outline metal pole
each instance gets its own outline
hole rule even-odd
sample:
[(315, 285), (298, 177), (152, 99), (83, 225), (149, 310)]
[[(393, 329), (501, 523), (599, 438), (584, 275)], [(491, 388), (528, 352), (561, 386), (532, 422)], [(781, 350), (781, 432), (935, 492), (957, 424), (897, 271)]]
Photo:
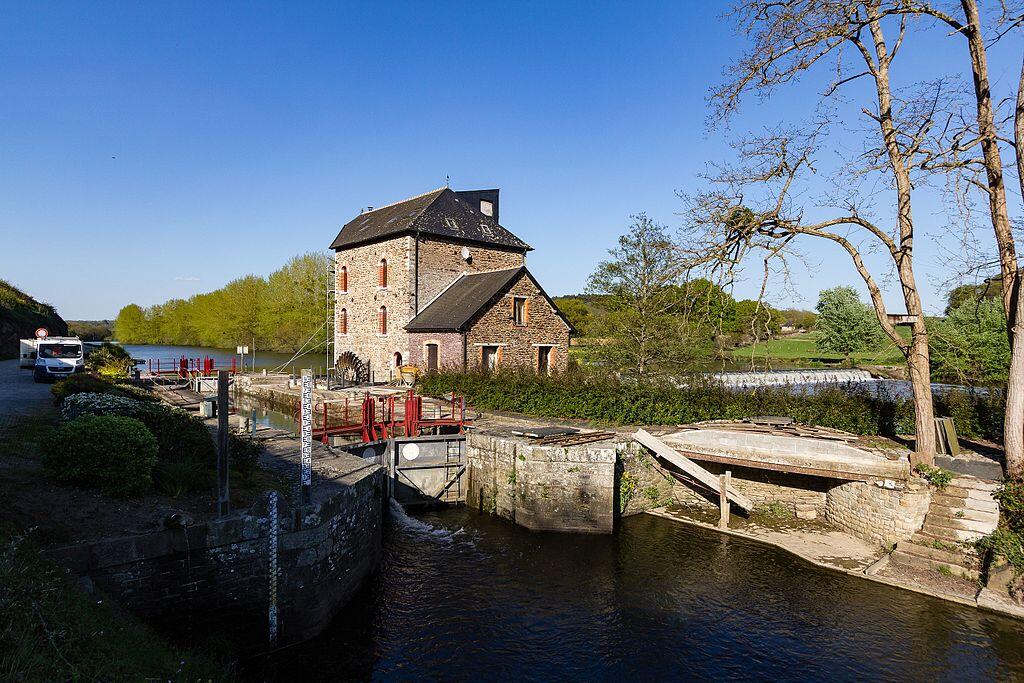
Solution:
[(218, 440), (217, 463), (218, 498), (218, 514), (222, 516), (228, 514), (230, 505), (229, 488), (229, 474), (228, 401), (229, 374), (227, 370), (218, 371), (217, 396), (218, 427), (217, 434)]
[(300, 482), (301, 500), (301, 505), (308, 505), (311, 501), (311, 464), (312, 442), (312, 403), (313, 381), (312, 371), (304, 368), (301, 375), (301, 478)]

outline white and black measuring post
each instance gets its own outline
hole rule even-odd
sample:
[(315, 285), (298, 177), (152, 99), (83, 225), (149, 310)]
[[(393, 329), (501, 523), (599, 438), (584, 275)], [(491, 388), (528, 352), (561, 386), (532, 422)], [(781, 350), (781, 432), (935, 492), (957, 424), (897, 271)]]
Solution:
[(313, 377), (312, 370), (304, 368), (301, 372), (301, 403), (300, 426), (301, 457), (300, 500), (303, 506), (311, 503), (312, 436), (312, 411)]
[(229, 371), (219, 369), (217, 381), (217, 414), (218, 418), (217, 441), (217, 479), (218, 501), (218, 515), (222, 516), (228, 514), (230, 507), (229, 482), (229, 435), (228, 431), (229, 401), (228, 389), (229, 385)]
[(268, 502), (269, 533), (268, 562), (268, 637), (270, 648), (276, 648), (278, 639), (278, 531), (279, 527), (278, 514), (278, 491), (270, 491)]

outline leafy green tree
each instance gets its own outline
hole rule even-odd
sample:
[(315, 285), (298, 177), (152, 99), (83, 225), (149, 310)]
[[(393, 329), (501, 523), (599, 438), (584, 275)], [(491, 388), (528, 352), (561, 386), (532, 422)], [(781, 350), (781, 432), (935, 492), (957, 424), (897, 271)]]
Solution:
[(686, 369), (702, 351), (684, 317), (677, 314), (683, 275), (675, 248), (664, 226), (655, 223), (644, 214), (635, 215), (628, 232), (619, 238), (617, 247), (609, 250), (610, 259), (600, 263), (588, 282), (588, 292), (606, 295), (607, 311), (595, 321), (595, 329), (604, 339), (603, 343), (595, 345), (594, 356), (607, 367), (637, 377)]
[(585, 301), (580, 296), (564, 296), (560, 297), (555, 297), (553, 300), (557, 307), (566, 317), (574, 328), (576, 336), (583, 337), (589, 336), (591, 331), (592, 317), (590, 309)]
[(1010, 359), (1010, 350), (1006, 330), (1006, 318), (1002, 303), (997, 295), (979, 300), (966, 299), (951, 311), (945, 318), (932, 323), (931, 344), (933, 375), (938, 379), (963, 383), (1003, 383), (1007, 381)]
[(756, 343), (764, 342), (780, 334), (782, 323), (784, 319), (781, 313), (766, 303), (752, 300), (742, 300), (735, 303), (735, 330), (745, 339), (749, 339)]
[(784, 309), (779, 312), (783, 315), (784, 324), (792, 327), (798, 330), (805, 331), (812, 330), (815, 326), (817, 317), (814, 312), (800, 309)]
[(1002, 292), (1001, 277), (987, 279), (979, 284), (966, 284), (955, 287), (947, 294), (947, 303), (944, 313), (948, 316), (955, 309), (964, 304), (976, 304), (985, 299), (999, 298)]
[(150, 327), (145, 313), (141, 307), (135, 304), (130, 304), (123, 307), (119, 312), (114, 322), (113, 333), (115, 339), (124, 343), (149, 343), (152, 337)]
[(851, 353), (871, 348), (882, 340), (882, 331), (873, 309), (862, 302), (854, 288), (847, 286), (842, 286), (821, 291), (816, 309), (818, 313), (817, 322), (818, 337), (817, 344), (820, 351), (842, 354), (848, 363)]

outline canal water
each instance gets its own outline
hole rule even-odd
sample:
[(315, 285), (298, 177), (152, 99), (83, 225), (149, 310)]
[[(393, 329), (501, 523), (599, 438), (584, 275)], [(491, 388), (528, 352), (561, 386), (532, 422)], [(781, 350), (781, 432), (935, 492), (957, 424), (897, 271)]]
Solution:
[(773, 548), (647, 515), (626, 518), (614, 536), (586, 536), (530, 533), (504, 521), (460, 509), (409, 517), (398, 509), (386, 524), (383, 565), (375, 579), (318, 639), (248, 664), (243, 674), (252, 680), (352, 680), (620, 681), (717, 680), (830, 681), (879, 680), (906, 681), (1024, 680), (1024, 629), (1020, 622), (817, 568)]
[[(143, 345), (127, 344), (123, 346), (134, 359), (144, 362), (159, 360), (163, 363), (174, 361), (184, 356), (191, 359), (208, 357), (213, 358), (219, 366), (223, 365), (230, 366), (232, 359), (241, 364), (241, 358), (234, 348), (218, 348), (166, 345)], [(329, 367), (325, 353), (308, 353), (297, 359), (293, 358), (294, 354), (261, 351), (257, 349), (255, 355), (255, 369), (260, 370), (265, 369), (270, 370), (279, 369), (283, 372), (299, 371), (304, 368), (311, 368), (323, 370)], [(245, 354), (245, 369), (252, 368), (254, 360), (253, 353)]]

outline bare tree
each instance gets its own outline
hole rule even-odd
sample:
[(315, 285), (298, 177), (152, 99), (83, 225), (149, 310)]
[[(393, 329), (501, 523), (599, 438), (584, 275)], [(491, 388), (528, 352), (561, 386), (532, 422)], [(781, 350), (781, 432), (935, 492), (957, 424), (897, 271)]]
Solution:
[[(940, 156), (930, 162), (935, 167), (959, 174), (967, 180), (965, 187), (978, 189), (985, 197), (995, 237), (1002, 288), (1002, 298), (1011, 350), (1004, 429), (1004, 444), (1007, 476), (1024, 478), (1024, 334), (1017, 333), (1024, 320), (1024, 301), (1021, 296), (1021, 276), (1014, 237), (1008, 211), (1003, 162), (1001, 158), (999, 128), (989, 75), (987, 47), (977, 0), (960, 0), (960, 14), (935, 2), (906, 1), (894, 3), (890, 11), (907, 15), (920, 15), (934, 18), (951, 29), (952, 34), (965, 39), (971, 68), (976, 114), (972, 125), (955, 127), (944, 132), (950, 144), (945, 145)], [(1024, 23), (1021, 5), (1004, 1), (1000, 3), (999, 14), (992, 23), (995, 34), (991, 42), (997, 41)], [(1021, 95), (1018, 88), (1016, 121), (1018, 176), (1021, 168), (1020, 161)]]
[[(825, 100), (847, 84), (864, 77), (873, 85), (871, 97), (860, 110), (870, 123), (863, 152), (847, 166), (848, 179), (854, 187), (870, 175), (882, 176), (894, 194), (894, 216), (884, 222), (873, 219), (870, 205), (878, 196), (859, 197), (855, 192), (817, 204), (835, 212), (825, 220), (805, 220), (802, 182), (813, 172), (831, 120), (826, 116), (809, 129), (779, 128), (738, 145), (739, 162), (708, 176), (712, 189), (691, 198), (684, 244), (685, 259), (691, 266), (706, 265), (731, 271), (748, 253), (759, 252), (767, 265), (772, 260), (784, 263), (799, 236), (828, 240), (846, 251), (868, 290), (873, 308), (884, 332), (905, 357), (913, 393), (916, 435), (915, 462), (933, 463), (935, 440), (927, 331), (913, 266), (914, 229), (912, 206), (913, 173), (932, 173), (921, 161), (936, 156), (929, 146), (936, 117), (942, 108), (943, 81), (920, 86), (933, 95), (923, 98), (919, 91), (902, 100), (893, 91), (889, 72), (907, 34), (907, 15), (895, 15), (879, 1), (849, 2), (810, 0), (741, 0), (729, 14), (752, 47), (727, 70), (727, 82), (712, 93), (712, 102), (724, 117), (736, 110), (743, 95), (752, 91), (768, 96), (776, 86), (792, 82), (827, 57), (835, 63), (835, 76), (822, 92)], [(877, 278), (864, 259), (869, 249), (885, 255), (899, 281), (910, 330), (909, 341), (900, 334), (886, 307)], [(851, 55), (858, 68), (851, 70), (847, 63)]]

